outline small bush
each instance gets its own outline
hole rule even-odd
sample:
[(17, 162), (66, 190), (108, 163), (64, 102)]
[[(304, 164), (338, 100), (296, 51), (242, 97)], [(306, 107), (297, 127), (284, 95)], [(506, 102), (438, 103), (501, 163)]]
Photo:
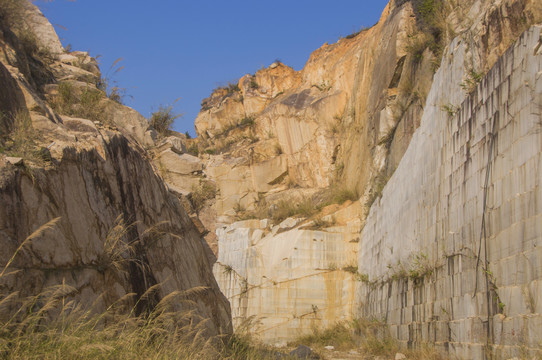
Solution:
[(226, 90), (227, 93), (226, 96), (229, 96), (240, 91), (241, 90), (238, 84), (239, 83), (235, 83), (229, 82), (224, 86), (220, 86), (214, 89), (213, 92), (219, 91), (222, 90)]
[(414, 63), (420, 63), (423, 59), (423, 54), (426, 49), (430, 46), (433, 39), (431, 36), (424, 33), (420, 33), (415, 35), (409, 35), (408, 41), (407, 43), (406, 52), (412, 56)]
[(441, 110), (447, 113), (449, 118), (453, 118), (457, 113), (460, 109), (459, 107), (455, 106), (452, 104), (441, 105)]
[(348, 265), (342, 268), (342, 270), (346, 272), (352, 273), (353, 274), (357, 274), (358, 268), (358, 266), (356, 265)]
[(254, 116), (246, 116), (240, 120), (239, 121), (237, 125), (237, 126), (242, 128), (246, 127), (250, 127), (255, 125), (255, 120)]
[(359, 195), (355, 190), (351, 190), (339, 185), (332, 185), (321, 194), (321, 199), (317, 202), (320, 209), (326, 206), (333, 204), (342, 204), (348, 201), (355, 201), (359, 199)]
[(249, 85), (250, 89), (256, 90), (257, 89), (260, 87), (258, 83), (257, 83), (255, 78), (253, 78), (255, 77), (251, 78)]
[(2, 25), (13, 30), (16, 30), (24, 26), (24, 4), (22, 0), (0, 0), (0, 17)]
[(282, 154), (283, 152), (283, 150), (280, 144), (280, 142), (279, 144), (278, 142), (274, 144), (274, 151), (276, 156), (277, 154), (277, 156)]
[(207, 181), (200, 181), (199, 185), (193, 187), (190, 197), (190, 201), (197, 214), (202, 209), (207, 201), (216, 197), (217, 191), (215, 186), (211, 183)]
[(382, 195), (383, 190), (385, 186), (389, 180), (389, 177), (384, 174), (380, 174), (375, 177), (375, 178), (373, 182), (373, 185), (370, 191), (366, 204), (367, 207), (370, 208), (376, 199), (380, 198)]
[(193, 143), (195, 144), (190, 145), (187, 149), (187, 153), (192, 154), (190, 155), (198, 156), (199, 154), (199, 149), (197, 145), (197, 144)]
[(2, 152), (9, 156), (20, 157), (26, 160), (29, 160), (37, 165), (44, 165), (44, 163), (52, 160), (49, 150), (47, 148), (41, 147), (38, 144), (41, 139), (40, 135), (33, 127), (29, 114), (23, 111), (19, 111), (12, 116), (12, 123), (11, 130), (0, 139), (0, 144), (3, 151)]
[(108, 120), (104, 115), (105, 104), (101, 100), (105, 98), (105, 94), (101, 91), (88, 86), (84, 90), (77, 89), (69, 82), (62, 82), (58, 84), (58, 93), (50, 102), (51, 106), (57, 113), (74, 117), (98, 121), (107, 122)]
[(332, 193), (332, 199), (334, 203), (341, 204), (347, 201), (356, 201), (359, 197), (356, 191), (354, 191), (344, 188), (334, 188), (333, 192)]
[(287, 200), (281, 200), (274, 204), (272, 214), (272, 219), (276, 221), (276, 222), (280, 222), (290, 217), (309, 217), (320, 211), (316, 205), (310, 197), (306, 197), (299, 201)]
[(182, 114), (177, 114), (173, 112), (173, 105), (166, 106), (160, 105), (158, 110), (152, 113), (151, 117), (149, 121), (152, 128), (157, 131), (160, 135), (164, 136), (168, 134), (172, 125), (173, 125), (174, 121), (182, 116)]
[(473, 69), (471, 69), (468, 73), (466, 78), (465, 79), (461, 84), (462, 89), (469, 93), (469, 94), (473, 92), (476, 88), (483, 78), (484, 74), (482, 72), (478, 72)]

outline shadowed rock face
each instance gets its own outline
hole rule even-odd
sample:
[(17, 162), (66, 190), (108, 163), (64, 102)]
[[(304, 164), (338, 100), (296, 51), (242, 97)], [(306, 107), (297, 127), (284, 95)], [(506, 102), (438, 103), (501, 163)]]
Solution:
[[(173, 291), (203, 286), (208, 287), (206, 295), (196, 299), (201, 318), (211, 318), (210, 327), (213, 334), (230, 332), (228, 302), (218, 290), (205, 255), (204, 243), (176, 197), (169, 193), (148, 162), (122, 136), (114, 135), (101, 142), (100, 151), (95, 148), (80, 150), (68, 146), (64, 148), (62, 158), (49, 169), (35, 169), (30, 173), (10, 165), (4, 165), (1, 170), (4, 175), (0, 189), (1, 206), (0, 211), (0, 252), (0, 263), (5, 264), (21, 242), (39, 226), (56, 217), (61, 217), (56, 226), (28, 244), (12, 266), (12, 270), (22, 270), (2, 284), (10, 291), (20, 290), (23, 295), (37, 294), (46, 287), (63, 282), (78, 289), (76, 297), (89, 304), (101, 296), (99, 311), (128, 293), (135, 293), (140, 296), (151, 286), (160, 283), (161, 287), (155, 299), (150, 299), (148, 304), (140, 304), (139, 310)], [(109, 259), (104, 258), (104, 242), (120, 215), (127, 225), (123, 241), (133, 244), (135, 251), (124, 264), (125, 273), (117, 271)]]

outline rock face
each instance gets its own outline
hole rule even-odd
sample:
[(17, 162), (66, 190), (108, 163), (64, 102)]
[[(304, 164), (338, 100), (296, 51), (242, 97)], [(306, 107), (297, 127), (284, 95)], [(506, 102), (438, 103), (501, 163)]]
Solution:
[[(96, 85), (100, 74), (95, 60), (83, 52), (64, 53), (52, 27), (37, 9), (29, 3), (25, 11), (37, 38), (36, 48), (48, 48), (54, 56), (44, 57), (31, 49), (23, 51), (19, 43), (18, 32), (9, 28), (3, 22), (0, 42), (4, 50), (0, 57), (1, 105), (0, 163), (0, 264), (5, 265), (23, 242), (34, 230), (58, 217), (57, 224), (26, 243), (16, 255), (7, 272), (0, 280), (1, 295), (18, 293), (23, 297), (37, 295), (52, 285), (65, 284), (75, 288), (72, 298), (99, 312), (130, 294), (128, 305), (135, 306), (136, 313), (150, 309), (164, 297), (177, 292), (186, 293), (195, 305), (193, 322), (205, 321), (206, 336), (228, 334), (232, 332), (229, 302), (220, 291), (212, 274), (208, 246), (177, 196), (169, 190), (150, 161), (151, 155), (143, 147), (155, 148), (152, 129), (140, 114), (108, 98)], [(201, 171), (201, 161), (181, 155), (187, 165), (182, 168), (181, 174)], [(141, 296), (155, 284), (159, 289), (137, 302)], [(171, 148), (183, 147), (177, 140), (170, 139)], [(187, 292), (193, 288), (204, 289), (196, 292)], [(179, 309), (188, 306), (180, 302)]]
[[(208, 287), (206, 294), (196, 299), (200, 317), (212, 319), (209, 327), (213, 334), (227, 333), (229, 324), (229, 304), (215, 285), (199, 234), (176, 197), (169, 193), (148, 162), (119, 134), (103, 134), (105, 138), (102, 143), (96, 137), (96, 143), (85, 149), (77, 149), (72, 146), (63, 146), (53, 152), (62, 150), (62, 156), (51, 169), (35, 170), (31, 175), (8, 164), (2, 167), (3, 179), (0, 187), (2, 240), (1, 261), (5, 264), (21, 242), (40, 225), (56, 217), (61, 218), (57, 226), (31, 242), (24, 253), (17, 257), (11, 269), (22, 271), (10, 277), (4, 285), (7, 291), (20, 291), (23, 296), (41, 292), (46, 287), (64, 282), (76, 288), (81, 299), (88, 304), (99, 298), (98, 312), (128, 293), (136, 293), (139, 297), (152, 285), (161, 284), (157, 300), (174, 291), (202, 286)], [(106, 252), (106, 240), (118, 223), (119, 216), (125, 221), (126, 233), (121, 240), (134, 246), (134, 253), (123, 252), (121, 260)], [(114, 261), (125, 267), (126, 274), (117, 272)], [(139, 264), (146, 270), (141, 272)]]
[[(542, 232), (541, 186), (542, 138), (540, 108), (542, 97), (542, 45), (541, 26), (530, 29), (501, 57), (472, 93), (463, 101), (463, 92), (456, 80), (464, 75), (464, 61), (468, 46), (455, 40), (448, 49), (455, 55), (437, 71), (421, 124), (398, 168), (386, 186), (381, 200), (372, 207), (361, 236), (359, 258), (360, 271), (368, 276), (368, 282), (359, 286), (358, 309), (363, 316), (385, 318), (398, 339), (409, 344), (431, 341), (460, 357), (483, 358), (488, 339), (493, 351), (503, 358), (513, 357), (521, 346), (535, 349), (542, 340), (540, 328), (542, 317), (539, 303), (541, 283), (540, 271)], [(446, 100), (457, 109), (455, 114), (450, 114), (439, 107)]]
[[(471, 0), (462, 2), (430, 2), (445, 5), (430, 10), (421, 1), (391, 1), (376, 26), (315, 51), (302, 71), (291, 73), (290, 87), (278, 85), (272, 98), (266, 97), (272, 87), (268, 83), (258, 92), (261, 77), (276, 70), (280, 63), (242, 78), (236, 86), (216, 91), (204, 103), (196, 122), (204, 177), (217, 183), (218, 193), (212, 209), (217, 212), (218, 260), (213, 270), (220, 286), (231, 302), (235, 327), (253, 315), (261, 319), (256, 332), (268, 343), (283, 343), (291, 334), (329, 325), (332, 319), (348, 319), (355, 316), (384, 319), (391, 327), (393, 335), (406, 344), (432, 342), (454, 354), (469, 358), (480, 358), (486, 337), (499, 357), (518, 355), (520, 343), (529, 348), (539, 342), (539, 313), (534, 302), (538, 277), (535, 263), (541, 262), (536, 252), (542, 241), (536, 204), (539, 200), (540, 116), (538, 27), (517, 38), (531, 25), (542, 22), (542, 9), (539, 2), (526, 0), (494, 1)], [(358, 194), (353, 204), (326, 208), (279, 223), (269, 223), (283, 201), (301, 210), (304, 198), (318, 199), (328, 187), (348, 190)], [(488, 262), (476, 265), (483, 212), (485, 216)], [(488, 286), (483, 274), (493, 273)], [(523, 304), (513, 295), (521, 291)], [(484, 183), (489, 162), (490, 179)], [(238, 221), (251, 216), (259, 219)], [(478, 278), (476, 292), (472, 283)], [(263, 106), (245, 105), (252, 102)]]
[(217, 262), (214, 266), (214, 273), (222, 290), (231, 302), (234, 328), (253, 316), (257, 319), (253, 331), (261, 340), (283, 346), (301, 333), (309, 333), (314, 327), (331, 326), (338, 321), (352, 319), (355, 291), (357, 240), (359, 242), (360, 220), (352, 216), (360, 205), (356, 203), (336, 213), (335, 224), (317, 225), (312, 222), (302, 222), (289, 219), (278, 225), (272, 225), (269, 220), (250, 220), (234, 223), (217, 230), (219, 253)]

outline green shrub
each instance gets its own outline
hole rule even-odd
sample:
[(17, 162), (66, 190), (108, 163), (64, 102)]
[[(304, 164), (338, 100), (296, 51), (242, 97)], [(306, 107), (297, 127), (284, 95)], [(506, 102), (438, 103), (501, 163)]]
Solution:
[(464, 91), (465, 90), (469, 94), (473, 92), (476, 88), (483, 78), (484, 74), (482, 72), (478, 72), (473, 69), (470, 69), (465, 79), (460, 85)]
[(254, 126), (255, 124), (255, 120), (254, 116), (246, 116), (240, 120), (239, 121), (237, 126), (242, 128), (247, 127)]
[(254, 89), (254, 90), (259, 88), (260, 87), (255, 78), (253, 77), (252, 77), (249, 84), (250, 89)]

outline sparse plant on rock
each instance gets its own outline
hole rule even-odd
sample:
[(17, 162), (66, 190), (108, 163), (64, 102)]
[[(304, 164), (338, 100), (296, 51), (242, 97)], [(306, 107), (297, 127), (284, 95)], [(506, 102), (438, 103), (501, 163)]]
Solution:
[(482, 72), (478, 72), (473, 69), (471, 69), (468, 73), (466, 77), (461, 84), (461, 88), (467, 92), (467, 93), (471, 93), (475, 90), (477, 86), (481, 81), (484, 75)]
[(67, 81), (58, 83), (58, 94), (51, 99), (50, 100), (50, 104), (53, 109), (60, 114), (97, 121), (107, 122), (108, 118), (104, 114), (104, 105), (101, 100), (105, 97), (105, 93), (93, 87), (93, 85), (88, 85), (84, 88), (77, 88), (70, 82)]
[(342, 268), (342, 270), (353, 274), (357, 274), (358, 268), (358, 266), (356, 265), (347, 265)]
[(207, 201), (216, 197), (217, 191), (216, 186), (208, 181), (201, 181), (198, 185), (193, 187), (189, 198), (192, 205), (197, 214), (202, 209)]
[(177, 114), (173, 112), (173, 105), (180, 99), (176, 99), (172, 105), (164, 106), (166, 105), (160, 105), (158, 110), (152, 113), (151, 117), (149, 121), (152, 128), (156, 130), (157, 132), (163, 136), (167, 135), (169, 132), (171, 127), (176, 119), (180, 118), (184, 114)]
[(224, 266), (223, 273), (228, 275), (232, 274), (233, 270), (232, 266), (227, 264), (225, 265)]
[(260, 87), (255, 78), (253, 77), (252, 77), (249, 84), (250, 89), (256, 90), (257, 89)]
[(449, 118), (453, 118), (457, 113), (460, 109), (459, 107), (455, 106), (452, 104), (441, 105), (441, 110), (447, 113)]
[(110, 67), (106, 74), (99, 79), (96, 85), (98, 89), (102, 90), (108, 98), (122, 105), (123, 100), (126, 95), (126, 89), (118, 86), (117, 81), (113, 80), (113, 76), (119, 72), (124, 69), (124, 66), (116, 66), (124, 59), (120, 58), (117, 58)]

